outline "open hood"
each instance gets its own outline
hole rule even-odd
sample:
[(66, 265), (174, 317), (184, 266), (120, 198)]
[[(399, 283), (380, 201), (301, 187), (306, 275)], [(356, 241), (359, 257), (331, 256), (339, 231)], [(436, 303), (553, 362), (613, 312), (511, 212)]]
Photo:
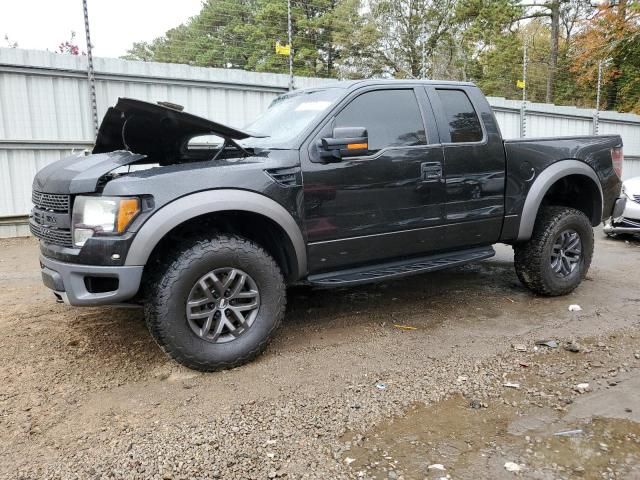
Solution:
[(109, 108), (100, 126), (93, 153), (104, 153), (119, 150), (126, 150), (155, 158), (161, 163), (168, 161), (183, 152), (189, 140), (195, 136), (212, 134), (228, 140), (239, 140), (251, 137), (261, 137), (259, 135), (237, 129), (184, 112), (181, 106), (167, 103), (156, 104), (128, 98), (120, 98), (114, 107)]
[(117, 151), (92, 155), (87, 155), (83, 152), (69, 156), (49, 164), (43, 168), (35, 175), (32, 186), (34, 191), (61, 194), (76, 194), (94, 192), (98, 190), (98, 184), (103, 176), (117, 168), (126, 166), (145, 159), (144, 155), (136, 154), (125, 151)]

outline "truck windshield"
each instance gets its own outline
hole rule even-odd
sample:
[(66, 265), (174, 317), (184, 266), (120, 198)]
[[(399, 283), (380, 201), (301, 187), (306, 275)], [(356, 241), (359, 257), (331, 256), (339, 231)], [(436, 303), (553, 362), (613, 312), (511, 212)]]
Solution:
[(342, 88), (328, 88), (319, 90), (307, 90), (283, 95), (275, 99), (270, 105), (268, 109), (253, 122), (244, 128), (248, 131), (266, 136), (266, 138), (249, 138), (239, 142), (244, 147), (275, 147), (286, 144), (299, 134), (317, 117), (325, 111), (341, 96)]

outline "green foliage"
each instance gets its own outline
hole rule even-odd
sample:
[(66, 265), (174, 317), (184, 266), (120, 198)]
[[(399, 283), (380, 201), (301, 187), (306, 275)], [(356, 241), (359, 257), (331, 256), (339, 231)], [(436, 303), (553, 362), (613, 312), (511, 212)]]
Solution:
[(430, 76), (437, 69), (435, 51), (445, 50), (453, 35), (453, 0), (370, 0), (371, 13), (368, 17), (368, 25), (379, 33), (371, 60), (375, 71), (398, 78), (418, 78), (422, 76)]
[(462, 39), (467, 43), (475, 44), (481, 49), (491, 46), (496, 39), (510, 33), (509, 28), (523, 15), (523, 10), (518, 0), (495, 0), (491, 1), (479, 0), (461, 0), (456, 4), (455, 19), (456, 23), (462, 26)]
[(621, 82), (618, 94), (619, 100), (618, 108), (623, 111), (632, 111), (640, 114), (640, 29), (633, 34), (630, 35), (621, 42), (620, 48), (622, 60), (620, 70), (620, 78), (625, 80)]
[(493, 42), (491, 47), (482, 52), (477, 61), (478, 69), (473, 77), (485, 94), (492, 96), (503, 96), (509, 98), (518, 98), (520, 92), (516, 87), (517, 80), (522, 78), (522, 65), (521, 67), (523, 44), (522, 38), (516, 32), (498, 36)]
[[(142, 42), (135, 44), (124, 58), (138, 60), (183, 63), (192, 65), (225, 68), (237, 68), (255, 71), (278, 72), (288, 72), (288, 56), (276, 55), (275, 42), (288, 43), (287, 32), (287, 2), (282, 0), (208, 0), (198, 15), (150, 43)], [(303, 0), (293, 3), (292, 13), (293, 35), (293, 57), (295, 70), (297, 75), (337, 76), (336, 67), (342, 60), (355, 54), (370, 40), (366, 36), (366, 29), (361, 30), (357, 27), (364, 22), (359, 14), (360, 0)], [(352, 36), (354, 28), (359, 32)]]
[[(542, 101), (549, 97), (556, 103), (590, 107), (595, 105), (597, 63), (606, 56), (611, 66), (604, 76), (607, 100), (603, 105), (624, 110), (640, 111), (640, 41), (639, 32), (640, 2), (629, 0), (604, 1), (596, 5), (584, 0), (548, 0), (544, 2), (525, 2), (518, 0), (292, 0), (293, 59), (295, 75), (347, 78), (369, 78), (373, 77), (454, 79), (474, 81), (489, 95), (520, 99), (523, 93), (515, 84), (522, 78), (523, 44), (528, 44), (527, 100)], [(275, 53), (275, 42), (287, 43), (287, 0), (205, 0), (200, 13), (151, 42), (136, 42), (124, 58), (256, 71), (287, 73), (290, 58)], [(553, 31), (558, 32), (557, 52), (552, 41)], [(619, 19), (615, 29), (607, 27), (611, 19)], [(551, 14), (554, 10), (557, 14), (554, 31)]]

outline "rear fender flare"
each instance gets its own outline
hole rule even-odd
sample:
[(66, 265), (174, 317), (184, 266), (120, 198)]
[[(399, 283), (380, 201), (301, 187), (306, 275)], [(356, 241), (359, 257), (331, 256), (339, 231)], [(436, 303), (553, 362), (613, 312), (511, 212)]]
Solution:
[(594, 170), (586, 163), (576, 160), (562, 160), (554, 163), (542, 171), (542, 173), (536, 178), (527, 195), (522, 212), (517, 241), (526, 241), (531, 237), (536, 219), (542, 200), (553, 184), (564, 177), (571, 175), (582, 175), (591, 179), (596, 185), (598, 189), (600, 197), (600, 218), (602, 218), (603, 194), (600, 181)]
[(259, 214), (272, 220), (282, 228), (290, 239), (295, 251), (299, 278), (305, 277), (307, 265), (306, 244), (300, 228), (293, 217), (284, 207), (268, 197), (249, 191), (230, 189), (220, 189), (194, 193), (178, 199), (166, 205), (156, 212), (144, 223), (135, 236), (126, 258), (125, 265), (145, 265), (152, 252), (161, 239), (174, 228), (191, 219), (206, 214), (225, 211), (243, 211)]

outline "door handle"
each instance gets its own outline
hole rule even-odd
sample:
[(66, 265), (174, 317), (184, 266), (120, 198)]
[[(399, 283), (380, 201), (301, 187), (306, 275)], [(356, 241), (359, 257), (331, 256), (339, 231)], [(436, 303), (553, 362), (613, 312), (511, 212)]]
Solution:
[(422, 181), (429, 181), (440, 180), (442, 177), (442, 164), (438, 162), (425, 162), (421, 164), (421, 177)]

